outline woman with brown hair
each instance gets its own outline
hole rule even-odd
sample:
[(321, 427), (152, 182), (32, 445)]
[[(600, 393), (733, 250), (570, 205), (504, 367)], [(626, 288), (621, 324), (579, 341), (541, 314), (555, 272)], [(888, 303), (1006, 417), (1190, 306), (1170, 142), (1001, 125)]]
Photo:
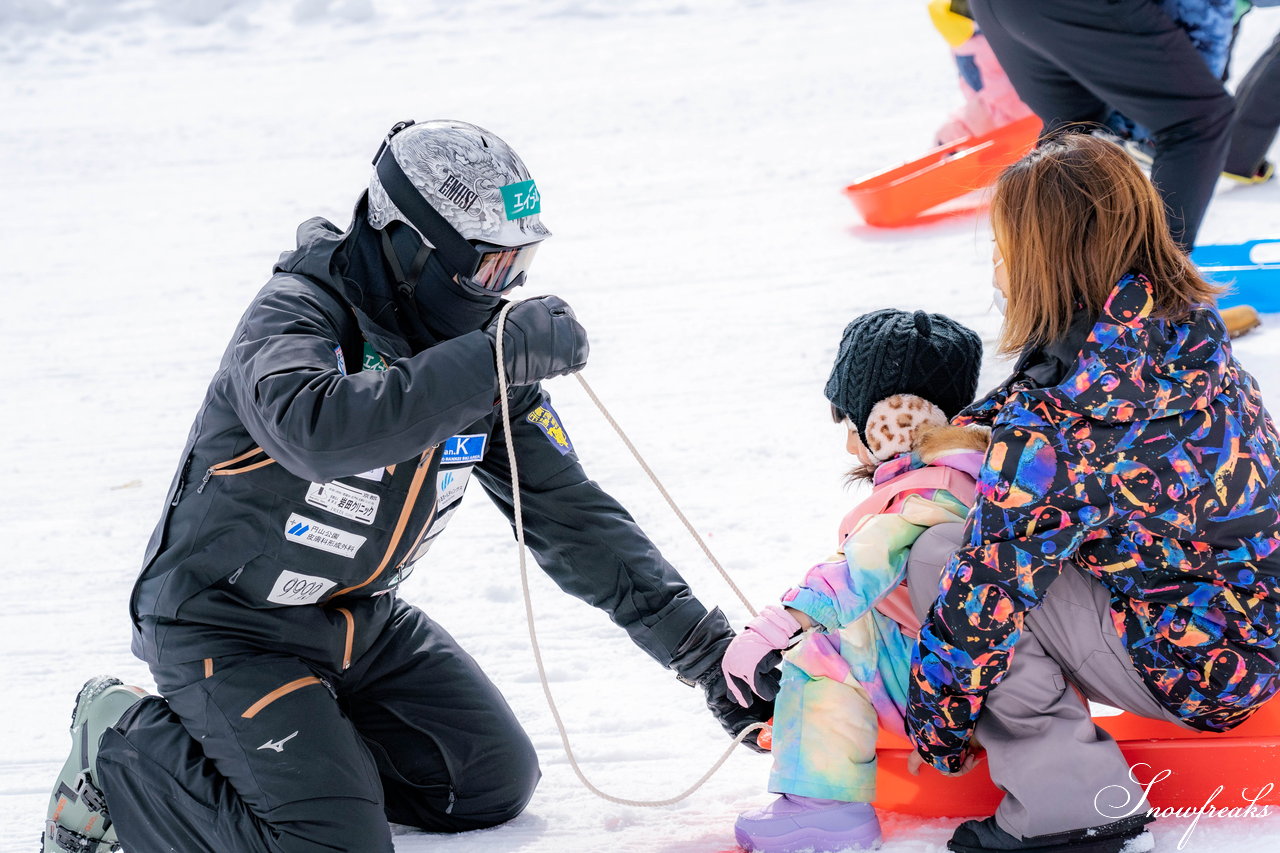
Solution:
[(914, 588), (941, 574), (939, 594), (925, 616), (913, 665), (907, 723), (922, 762), (948, 773), (960, 771), (982, 742), (992, 778), (1007, 794), (993, 817), (960, 825), (948, 846), (963, 853), (998, 850), (1128, 852), (1151, 849), (1144, 793), (1111, 737), (1093, 724), (1083, 697), (1199, 730), (1225, 731), (1243, 722), (1280, 688), (1280, 442), (1252, 377), (1236, 362), (1215, 303), (1216, 288), (1204, 281), (1170, 237), (1163, 206), (1151, 183), (1117, 145), (1079, 132), (1047, 141), (1003, 173), (992, 203), (997, 287), (1008, 298), (1000, 350), (1021, 355), (1010, 378), (956, 419), (992, 427), (975, 505), (962, 532), (931, 527), (913, 549), (909, 577)]

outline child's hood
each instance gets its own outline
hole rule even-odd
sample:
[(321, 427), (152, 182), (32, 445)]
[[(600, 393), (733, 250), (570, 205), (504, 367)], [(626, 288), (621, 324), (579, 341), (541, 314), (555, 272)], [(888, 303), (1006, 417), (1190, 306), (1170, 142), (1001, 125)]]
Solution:
[(956, 426), (946, 425), (920, 431), (913, 446), (913, 454), (925, 465), (941, 465), (958, 469), (977, 479), (989, 445), (990, 433), (988, 428), (973, 426)]

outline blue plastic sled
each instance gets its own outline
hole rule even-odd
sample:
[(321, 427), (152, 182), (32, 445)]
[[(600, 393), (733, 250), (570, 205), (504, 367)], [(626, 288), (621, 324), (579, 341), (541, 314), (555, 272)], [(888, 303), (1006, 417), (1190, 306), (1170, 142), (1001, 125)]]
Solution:
[(1219, 299), (1219, 307), (1227, 307), (1246, 304), (1263, 313), (1280, 312), (1280, 253), (1276, 253), (1277, 260), (1259, 263), (1253, 259), (1254, 249), (1259, 246), (1280, 243), (1280, 239), (1250, 240), (1239, 244), (1206, 245), (1195, 247), (1190, 256), (1205, 278), (1217, 284), (1229, 285), (1231, 289)]

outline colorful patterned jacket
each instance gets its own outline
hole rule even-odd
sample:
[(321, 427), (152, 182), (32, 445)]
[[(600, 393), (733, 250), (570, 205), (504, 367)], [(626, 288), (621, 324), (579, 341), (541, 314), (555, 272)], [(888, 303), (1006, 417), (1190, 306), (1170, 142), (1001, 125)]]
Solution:
[(1280, 687), (1277, 642), (1280, 624), (1280, 443), (1253, 378), (1234, 360), (1221, 319), (1214, 310), (1200, 310), (1181, 323), (1152, 318), (1152, 286), (1145, 277), (1128, 275), (1118, 283), (1062, 382), (1042, 388), (1024, 374), (1025, 358), (1010, 380), (960, 415), (959, 422), (990, 424), (993, 438), (967, 528), (967, 542), (945, 568), (940, 594), (925, 622), (913, 660), (907, 728), (923, 755), (938, 769), (958, 770), (986, 695), (1005, 674), (1026, 613), (1037, 605), (1050, 585), (1069, 564), (1095, 575), (1110, 591), (1115, 628), (1131, 652), (1135, 667), (1157, 700), (1195, 728), (1223, 732), (1241, 723)]
[[(936, 524), (963, 521), (974, 498), (975, 484), (986, 446), (986, 431), (945, 426), (924, 432), (911, 451), (879, 464), (874, 473), (872, 493), (846, 516), (839, 529), (840, 552), (809, 569), (802, 583), (781, 596), (784, 605), (805, 613), (818, 628), (788, 654), (788, 660), (813, 677), (821, 675), (839, 682), (851, 679), (866, 690), (882, 727), (903, 736), (909, 668), (919, 622), (912, 611), (904, 581), (911, 547), (922, 531)], [(786, 725), (791, 721), (777, 720), (774, 725)]]

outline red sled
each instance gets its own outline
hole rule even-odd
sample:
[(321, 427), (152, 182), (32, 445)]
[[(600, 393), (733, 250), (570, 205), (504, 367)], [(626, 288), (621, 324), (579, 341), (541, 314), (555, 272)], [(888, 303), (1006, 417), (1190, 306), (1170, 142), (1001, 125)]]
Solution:
[(935, 208), (992, 184), (998, 175), (1032, 148), (1042, 127), (1041, 119), (1031, 115), (996, 129), (984, 135), (964, 138), (936, 148), (923, 157), (865, 177), (848, 186), (844, 191), (869, 226), (896, 227), (922, 224), (933, 219), (973, 210), (978, 205), (926, 215)]
[[(1269, 702), (1245, 723), (1226, 733), (1194, 732), (1172, 724), (1127, 713), (1095, 717), (1095, 722), (1113, 736), (1145, 790), (1152, 809), (1194, 809), (1215, 810), (1280, 805), (1280, 791), (1274, 785), (1280, 765), (1280, 700)], [(985, 760), (964, 776), (947, 777), (925, 766), (916, 777), (907, 771), (907, 759), (913, 749), (907, 740), (880, 729), (877, 745), (877, 809), (929, 817), (973, 817), (993, 814), (1004, 793), (992, 783)], [(772, 731), (768, 727), (757, 737), (761, 747), (772, 748)]]
[[(1280, 793), (1274, 784), (1280, 774), (1280, 702), (1272, 701), (1253, 715), (1246, 723), (1226, 733), (1200, 733), (1128, 713), (1095, 718), (1095, 722), (1114, 736), (1139, 782), (1146, 785), (1150, 806), (1157, 809), (1214, 809), (1280, 806)], [(1003, 794), (991, 781), (985, 760), (963, 777), (946, 777), (925, 766), (917, 777), (910, 775), (905, 767), (911, 748), (907, 741), (881, 731), (877, 747), (878, 769), (876, 806), (889, 811), (939, 817), (987, 816), (993, 813)]]

